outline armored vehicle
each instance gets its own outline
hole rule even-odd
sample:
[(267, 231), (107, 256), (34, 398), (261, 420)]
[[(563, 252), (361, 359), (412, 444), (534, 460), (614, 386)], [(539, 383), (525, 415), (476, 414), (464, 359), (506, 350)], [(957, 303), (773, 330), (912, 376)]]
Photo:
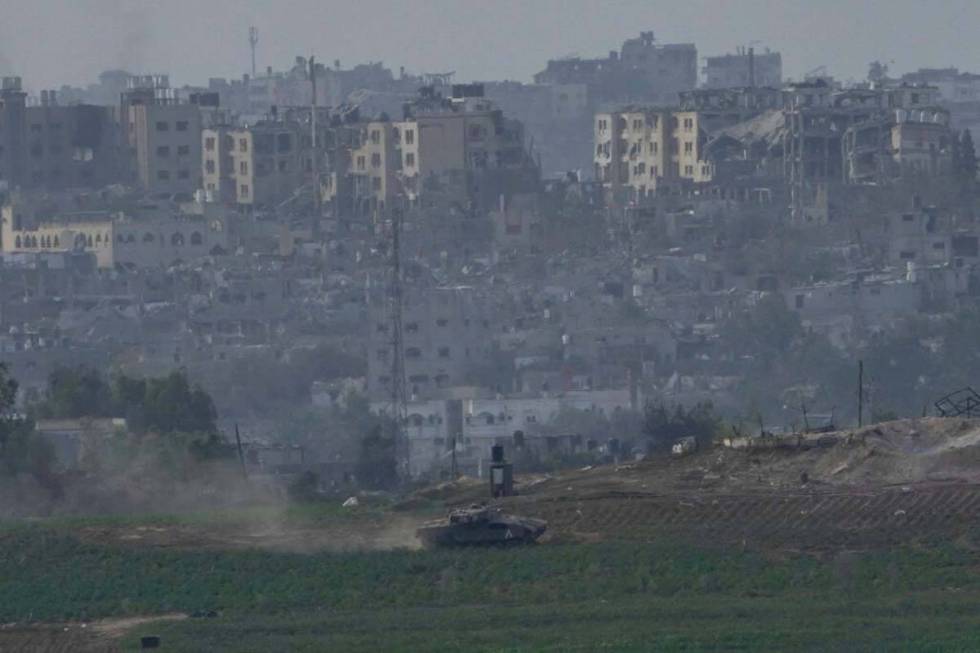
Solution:
[(544, 520), (505, 515), (499, 508), (484, 506), (471, 506), (471, 507), (452, 510), (446, 518), (425, 523), (417, 532), (417, 536), (426, 547), (443, 546), (481, 546), (493, 545), (504, 546), (533, 543), (545, 532), (547, 524)]

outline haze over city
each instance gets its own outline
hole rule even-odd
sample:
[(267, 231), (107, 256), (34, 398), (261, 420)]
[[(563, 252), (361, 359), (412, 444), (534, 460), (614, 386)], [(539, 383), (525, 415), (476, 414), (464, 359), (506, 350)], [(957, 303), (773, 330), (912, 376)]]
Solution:
[(0, 651), (430, 652), (511, 651), (980, 651), (980, 152), (980, 1), (685, 0), (0, 0)]
[(500, 0), (492, 2), (439, 0), (424, 4), (378, 0), (354, 2), (291, 0), (272, 3), (260, 0), (84, 0), (77, 3), (58, 0), (0, 1), (0, 73), (20, 73), (34, 90), (87, 82), (103, 70), (119, 68), (148, 73), (166, 71), (179, 83), (204, 84), (209, 76), (235, 77), (248, 69), (247, 29), (252, 25), (260, 28), (259, 67), (282, 67), (297, 54), (313, 54), (325, 61), (381, 61), (397, 70), (402, 65), (412, 73), (456, 71), (458, 80), (513, 79), (526, 82), (544, 59), (573, 53), (594, 58), (645, 25), (664, 43), (695, 42), (702, 56), (720, 54), (751, 43), (783, 52), (785, 73), (794, 79), (822, 65), (842, 79), (862, 78), (870, 61), (894, 61), (893, 70), (904, 71), (917, 67), (942, 67), (980, 60), (980, 41), (963, 37), (963, 26), (980, 24), (980, 4), (967, 0), (879, 0), (871, 1), (827, 0), (817, 3), (805, 0), (695, 0), (683, 3), (663, 0)]

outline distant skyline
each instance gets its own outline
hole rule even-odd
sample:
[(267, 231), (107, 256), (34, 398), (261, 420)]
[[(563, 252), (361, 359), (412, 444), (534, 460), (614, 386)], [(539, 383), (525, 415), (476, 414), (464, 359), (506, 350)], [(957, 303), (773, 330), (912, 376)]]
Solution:
[(503, 79), (527, 81), (551, 59), (572, 54), (588, 57), (603, 56), (643, 30), (653, 30), (659, 42), (694, 42), (701, 57), (726, 53), (749, 44), (782, 52), (785, 76), (796, 78), (821, 65), (839, 79), (863, 79), (870, 61), (882, 60), (897, 74), (923, 67), (953, 67), (980, 72), (980, 41), (972, 33), (980, 24), (980, 3), (975, 0), (868, 0), (776, 1), (754, 0), (689, 0), (681, 4), (656, 0), (481, 0), (383, 1), (279, 0), (0, 0), (0, 74), (20, 74), (29, 90), (92, 83), (104, 69), (123, 68), (135, 73), (167, 73), (175, 85), (206, 84), (209, 77), (237, 78), (250, 70), (248, 27), (259, 28), (258, 67), (280, 70), (290, 67), (295, 56), (313, 54), (328, 64), (339, 58), (343, 67), (380, 60), (397, 74), (402, 65), (411, 73), (456, 71), (456, 81)]

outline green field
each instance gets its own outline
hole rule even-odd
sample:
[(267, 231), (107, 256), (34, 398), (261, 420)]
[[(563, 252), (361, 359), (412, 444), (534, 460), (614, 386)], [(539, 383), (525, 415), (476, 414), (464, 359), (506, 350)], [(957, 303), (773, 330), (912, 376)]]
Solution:
[(406, 551), (306, 555), (248, 551), (205, 551), (87, 544), (72, 535), (79, 521), (29, 526), (8, 524), (0, 527), (0, 622), (86, 620), (114, 616), (216, 611), (218, 616), (140, 626), (123, 641), (124, 650), (135, 649), (140, 635), (158, 634), (166, 651), (376, 651), (383, 650), (588, 651), (809, 650), (980, 651), (980, 578), (977, 553), (943, 543), (928, 548), (833, 554), (822, 557), (725, 550), (676, 542), (542, 545), (513, 550)]

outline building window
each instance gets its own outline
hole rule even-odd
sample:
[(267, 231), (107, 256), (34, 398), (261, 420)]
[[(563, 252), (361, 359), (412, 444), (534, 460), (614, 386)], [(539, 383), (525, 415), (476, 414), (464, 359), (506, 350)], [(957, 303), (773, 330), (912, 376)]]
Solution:
[(441, 358), (450, 358), (450, 347), (440, 347), (438, 350), (438, 356)]
[(188, 169), (182, 169), (178, 171), (178, 179), (185, 180), (189, 179), (190, 177), (190, 173)]
[(188, 121), (176, 121), (176, 131), (182, 132), (186, 132), (188, 129)]
[(421, 357), (421, 349), (414, 347), (410, 347), (405, 350), (405, 357), (407, 358), (416, 359)]
[(215, 161), (211, 159), (207, 159), (205, 162), (205, 172), (208, 174), (214, 174), (216, 170)]
[(248, 139), (246, 138), (243, 138), (239, 139), (239, 150), (242, 152), (247, 152), (248, 150)]
[(160, 146), (156, 148), (156, 153), (158, 157), (169, 157), (170, 153), (170, 149), (169, 146)]
[(250, 189), (249, 190), (249, 185), (245, 184), (240, 185), (239, 194), (241, 198), (248, 198)]
[(166, 181), (170, 179), (170, 174), (169, 170), (159, 170), (157, 173), (157, 179), (162, 181)]
[(372, 177), (372, 186), (373, 190), (378, 191), (382, 190), (382, 181), (380, 177)]
[(205, 150), (210, 152), (214, 151), (216, 144), (216, 139), (213, 137), (207, 137), (205, 140)]
[(378, 153), (373, 153), (371, 156), (371, 163), (372, 167), (377, 168), (381, 167), (381, 155)]
[(248, 162), (246, 161), (240, 161), (239, 166), (239, 173), (242, 175), (248, 175)]
[(405, 167), (415, 167), (415, 157), (414, 153), (406, 153), (405, 158)]
[(694, 167), (690, 165), (686, 165), (688, 166), (685, 166), (684, 171), (685, 176), (693, 176), (694, 172)]
[(693, 142), (685, 142), (684, 145), (684, 153), (687, 154), (692, 154), (693, 152)]
[(362, 171), (366, 170), (365, 157), (363, 156), (358, 156), (356, 162), (357, 170)]
[(160, 132), (164, 132), (169, 131), (169, 123), (164, 121), (158, 121), (156, 124), (156, 131)]
[(371, 131), (370, 136), (370, 140), (372, 144), (380, 144), (380, 130), (375, 129)]
[(190, 150), (189, 145), (181, 145), (177, 147), (177, 156), (186, 156), (190, 154)]
[(405, 144), (410, 145), (414, 144), (414, 130), (410, 129), (407, 129), (404, 134), (405, 140)]

